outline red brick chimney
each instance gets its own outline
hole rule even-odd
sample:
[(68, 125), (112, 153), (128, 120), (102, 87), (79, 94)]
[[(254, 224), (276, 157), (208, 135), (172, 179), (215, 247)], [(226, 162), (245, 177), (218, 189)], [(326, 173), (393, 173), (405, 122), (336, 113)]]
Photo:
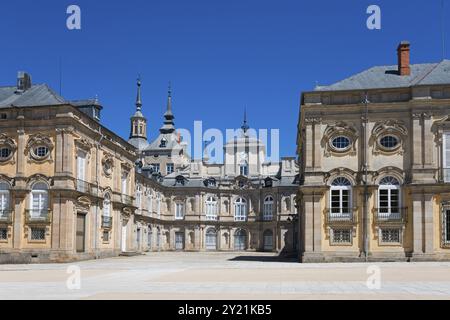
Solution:
[(409, 75), (411, 74), (410, 65), (410, 43), (407, 41), (402, 41), (399, 45), (397, 50), (398, 54), (398, 72), (400, 76), (404, 76)]

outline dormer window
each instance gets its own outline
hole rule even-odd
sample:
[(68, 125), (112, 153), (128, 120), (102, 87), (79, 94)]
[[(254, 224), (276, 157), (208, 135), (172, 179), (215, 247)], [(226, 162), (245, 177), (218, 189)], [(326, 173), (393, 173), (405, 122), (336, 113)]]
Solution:
[(167, 140), (166, 139), (162, 139), (160, 143), (160, 148), (166, 148), (167, 146)]
[(186, 179), (182, 176), (177, 176), (176, 179), (176, 185), (185, 185)]
[(270, 179), (269, 177), (265, 179), (265, 184), (263, 185), (267, 188), (271, 188), (273, 186), (273, 182), (271, 178)]
[(245, 161), (240, 164), (240, 175), (244, 176), (248, 176), (248, 163)]

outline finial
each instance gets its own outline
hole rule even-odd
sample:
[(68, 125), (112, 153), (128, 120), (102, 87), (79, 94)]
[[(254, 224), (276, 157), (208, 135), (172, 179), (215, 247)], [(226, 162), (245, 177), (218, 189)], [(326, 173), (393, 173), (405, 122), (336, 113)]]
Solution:
[(168, 89), (168, 97), (171, 97), (172, 95), (172, 88), (171, 83), (169, 80)]
[(244, 110), (244, 120), (243, 124), (241, 128), (245, 134), (249, 129), (249, 127), (247, 123), (247, 116), (246, 107)]
[(137, 93), (136, 106), (138, 111), (140, 111), (142, 107), (141, 94), (141, 77), (142, 76), (138, 75), (137, 84)]

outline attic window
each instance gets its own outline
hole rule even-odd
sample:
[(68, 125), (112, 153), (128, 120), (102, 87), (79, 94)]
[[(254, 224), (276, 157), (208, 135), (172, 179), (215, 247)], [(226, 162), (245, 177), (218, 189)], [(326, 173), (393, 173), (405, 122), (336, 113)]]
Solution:
[(265, 187), (269, 188), (273, 186), (273, 182), (272, 179), (269, 178), (265, 180)]
[(167, 140), (166, 139), (162, 139), (160, 143), (160, 148), (166, 148), (167, 146)]
[(177, 177), (176, 178), (176, 184), (179, 185), (185, 185), (185, 178), (183, 176), (179, 176)]

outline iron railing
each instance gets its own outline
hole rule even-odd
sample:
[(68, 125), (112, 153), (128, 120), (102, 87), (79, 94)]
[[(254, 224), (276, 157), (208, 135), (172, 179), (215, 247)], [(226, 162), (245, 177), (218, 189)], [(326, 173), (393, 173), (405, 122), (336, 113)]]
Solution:
[(51, 222), (51, 216), (52, 212), (49, 210), (40, 210), (28, 209), (27, 211), (26, 209), (25, 219), (25, 223), (28, 224), (47, 224)]
[(356, 208), (343, 208), (341, 211), (340, 209), (338, 213), (336, 209), (327, 209), (326, 212), (326, 220), (327, 224), (339, 224), (352, 223), (352, 224), (357, 222), (357, 219)]
[(6, 223), (8, 224), (12, 222), (12, 211), (10, 210), (0, 210), (0, 223)]
[(105, 229), (110, 229), (112, 228), (113, 218), (109, 216), (102, 216), (102, 228)]
[(378, 223), (405, 223), (407, 220), (407, 208), (388, 208), (384, 207), (386, 208), (375, 208), (374, 210), (374, 214), (375, 222)]

